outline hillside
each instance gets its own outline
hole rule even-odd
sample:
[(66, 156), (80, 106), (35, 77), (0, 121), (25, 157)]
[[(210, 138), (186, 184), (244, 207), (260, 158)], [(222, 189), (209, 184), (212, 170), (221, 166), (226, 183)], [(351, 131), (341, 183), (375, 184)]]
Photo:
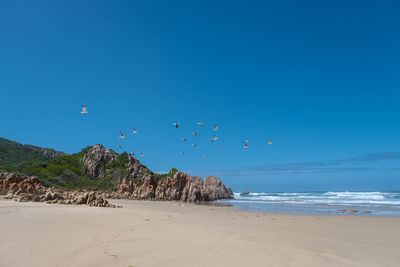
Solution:
[(47, 160), (56, 158), (67, 154), (57, 151), (53, 149), (39, 147), (31, 145), (23, 144), (9, 140), (4, 138), (0, 138), (0, 169), (11, 170), (18, 169), (22, 167), (26, 162), (43, 162)]
[[(99, 144), (86, 147), (79, 152), (69, 155), (52, 150), (29, 146), (25, 155), (23, 150), (27, 146), (6, 140), (7, 145), (3, 146), (2, 154), (5, 159), (6, 167), (0, 167), (0, 171), (14, 172), (26, 175), (39, 177), (42, 184), (47, 187), (54, 187), (67, 190), (85, 189), (118, 193), (118, 197), (138, 199), (180, 200), (185, 201), (207, 201), (224, 198), (229, 198), (233, 195), (231, 189), (225, 186), (220, 179), (213, 177), (208, 177), (204, 180), (198, 177), (190, 176), (173, 168), (166, 174), (160, 174), (154, 173), (137, 159), (125, 152), (119, 154), (114, 151)], [(9, 177), (9, 174), (0, 174), (0, 178)]]
[(124, 181), (131, 181), (139, 184), (145, 175), (155, 175), (147, 167), (143, 165), (136, 159), (132, 157), (125, 152), (119, 154), (110, 149), (106, 148), (101, 145), (97, 145), (93, 147), (89, 146), (83, 149), (78, 153), (62, 156), (42, 162), (26, 162), (22, 168), (18, 170), (21, 174), (38, 176), (44, 185), (56, 187), (69, 190), (78, 189), (85, 189), (113, 191), (117, 189), (118, 185)]
[(145, 166), (140, 163), (137, 159), (132, 157), (125, 152), (119, 154), (110, 149), (106, 148), (101, 145), (97, 145), (94, 147), (89, 146), (76, 153), (70, 155), (50, 149), (30, 145), (26, 145), (2, 138), (0, 138), (0, 170), (10, 172), (15, 172), (27, 175), (31, 175), (39, 177), (44, 185), (70, 190), (77, 189), (110, 190), (116, 190), (118, 185), (124, 181), (131, 181), (139, 185), (144, 175), (152, 175), (156, 180), (167, 177), (167, 174), (155, 174)]

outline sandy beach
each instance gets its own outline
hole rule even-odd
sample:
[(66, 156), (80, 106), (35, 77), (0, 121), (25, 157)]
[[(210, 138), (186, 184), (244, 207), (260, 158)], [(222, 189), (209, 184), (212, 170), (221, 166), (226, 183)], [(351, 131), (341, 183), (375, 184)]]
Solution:
[(21, 203), (9, 200), (0, 200), (0, 266), (131, 266), (138, 267), (161, 266), (318, 266), (398, 266), (400, 259), (400, 217), (326, 216), (286, 215), (244, 212), (228, 207), (219, 207), (169, 202), (139, 201), (110, 201), (114, 204), (124, 205), (119, 209), (78, 206), (50, 205), (43, 203)]

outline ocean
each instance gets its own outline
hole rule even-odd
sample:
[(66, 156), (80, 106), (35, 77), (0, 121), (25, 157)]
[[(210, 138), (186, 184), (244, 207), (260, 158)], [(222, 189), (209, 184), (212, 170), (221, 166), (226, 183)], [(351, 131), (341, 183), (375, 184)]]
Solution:
[(400, 191), (393, 191), (357, 192), (346, 191), (344, 192), (293, 192), (271, 193), (251, 193), (246, 196), (241, 196), (240, 193), (234, 193), (234, 199), (228, 200), (221, 200), (217, 203), (227, 204), (231, 206), (240, 208), (241, 210), (250, 211), (295, 214), (324, 215), (330, 214), (335, 215), (339, 214), (348, 215), (373, 216), (400, 216)]

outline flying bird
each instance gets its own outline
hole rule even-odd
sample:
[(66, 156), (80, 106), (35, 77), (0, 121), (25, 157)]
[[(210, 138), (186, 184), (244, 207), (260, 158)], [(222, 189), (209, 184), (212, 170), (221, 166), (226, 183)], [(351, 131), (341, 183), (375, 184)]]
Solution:
[(137, 131), (134, 127), (133, 132), (133, 134), (137, 134)]
[(212, 144), (214, 141), (214, 139), (213, 138), (209, 138), (209, 140)]
[(118, 148), (122, 149), (122, 146), (120, 145), (118, 145)]
[(144, 153), (141, 153), (140, 156), (143, 157), (144, 157)]
[(204, 123), (202, 122), (200, 122), (196, 123), (203, 127)]
[(224, 152), (225, 148), (224, 145), (223, 147), (222, 145), (221, 150), (223, 150)]
[(195, 148), (197, 145), (196, 143), (192, 143), (192, 144)]
[(218, 136), (214, 135), (214, 141), (217, 141), (218, 140)]
[(197, 133), (193, 131), (193, 133), (192, 131), (193, 136), (197, 136)]
[(174, 122), (173, 124), (177, 129), (179, 127), (179, 123), (178, 122)]
[(83, 114), (87, 114), (88, 113), (87, 108), (83, 105), (81, 105), (82, 110), (81, 113)]
[(183, 137), (180, 139), (184, 142), (186, 142), (187, 139), (184, 137)]
[(120, 134), (119, 138), (123, 139), (127, 136), (121, 132), (120, 133)]
[(218, 125), (213, 125), (213, 129), (216, 131), (218, 131), (218, 127), (219, 129)]
[(245, 142), (243, 142), (244, 148), (248, 148), (249, 146), (249, 144)]
[(207, 158), (209, 157), (207, 156), (201, 156), (206, 159)]
[(273, 144), (273, 143), (272, 139), (268, 139), (267, 142), (269, 144)]
[(250, 143), (250, 139), (246, 139), (245, 141), (246, 143)]
[(184, 152), (179, 152), (180, 155), (184, 155)]

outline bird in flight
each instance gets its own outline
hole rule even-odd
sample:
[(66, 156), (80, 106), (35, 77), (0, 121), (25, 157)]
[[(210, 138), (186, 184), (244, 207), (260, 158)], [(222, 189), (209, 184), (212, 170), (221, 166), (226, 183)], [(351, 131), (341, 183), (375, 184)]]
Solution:
[(133, 134), (137, 134), (137, 131), (134, 127), (133, 130)]
[(141, 153), (140, 156), (143, 157), (144, 157), (144, 153)]
[(127, 136), (121, 132), (120, 133), (120, 134), (119, 138), (123, 139)]
[(122, 146), (120, 145), (118, 145), (118, 148), (122, 149)]
[(196, 123), (203, 127), (204, 123), (202, 122), (200, 122)]
[(218, 136), (214, 135), (214, 139), (213, 137), (214, 141), (216, 141), (218, 140)]
[(184, 137), (183, 137), (180, 139), (184, 142), (186, 142), (187, 139)]
[(197, 133), (194, 131), (192, 132), (193, 136), (197, 136)]
[(245, 141), (246, 143), (250, 143), (250, 139), (246, 139)]
[(177, 129), (179, 127), (179, 123), (178, 122), (174, 122), (173, 124)]
[(224, 145), (223, 147), (222, 145), (221, 150), (223, 150), (224, 152), (225, 148)]
[(216, 131), (218, 131), (218, 127), (219, 129), (218, 125), (213, 125), (213, 129)]
[(196, 147), (198, 145), (196, 143), (192, 143), (193, 147)]
[(184, 152), (179, 152), (180, 155), (184, 155)]
[(273, 143), (272, 139), (269, 139), (268, 137), (267, 143), (269, 144), (273, 144)]
[(209, 138), (209, 140), (212, 144), (214, 141), (214, 139), (213, 138)]
[(249, 146), (249, 144), (245, 142), (243, 142), (244, 148), (248, 148)]
[(88, 113), (87, 108), (83, 105), (81, 105), (82, 110), (81, 113), (83, 114), (87, 114)]
[(201, 156), (206, 159), (207, 158), (209, 157), (207, 156)]

